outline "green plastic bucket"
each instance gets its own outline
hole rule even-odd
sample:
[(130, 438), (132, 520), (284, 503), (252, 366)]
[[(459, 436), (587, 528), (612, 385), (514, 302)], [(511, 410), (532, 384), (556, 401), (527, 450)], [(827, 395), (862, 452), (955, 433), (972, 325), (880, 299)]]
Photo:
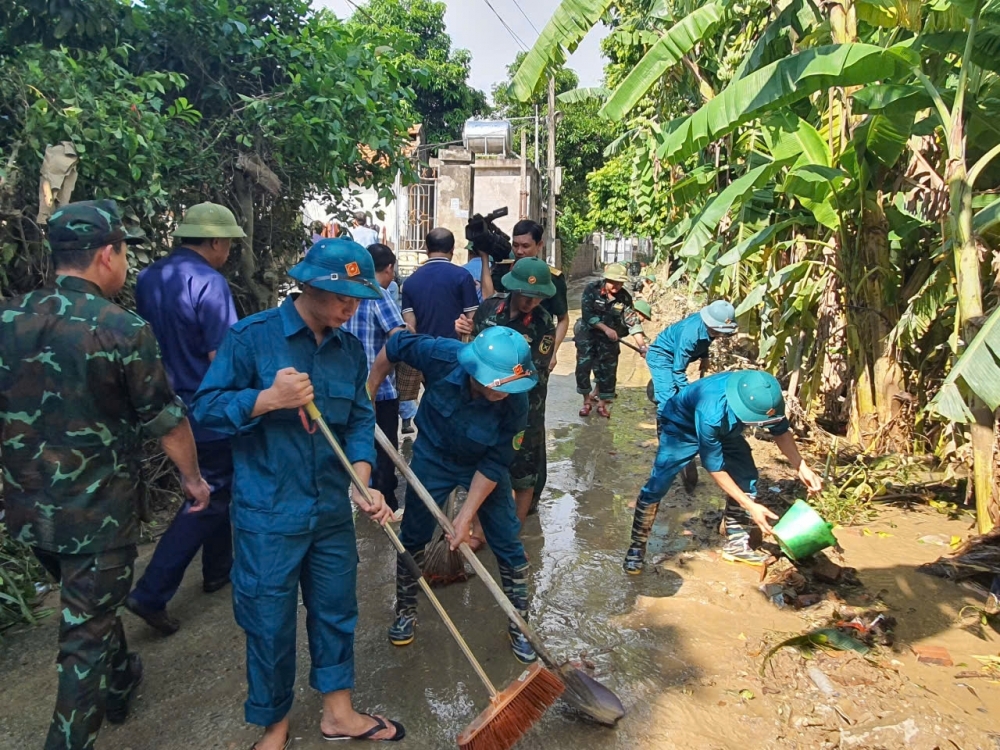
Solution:
[(788, 557), (796, 561), (806, 558), (828, 547), (834, 546), (838, 543), (832, 532), (832, 524), (827, 523), (815, 510), (804, 501), (799, 498), (773, 527), (773, 533), (781, 548)]

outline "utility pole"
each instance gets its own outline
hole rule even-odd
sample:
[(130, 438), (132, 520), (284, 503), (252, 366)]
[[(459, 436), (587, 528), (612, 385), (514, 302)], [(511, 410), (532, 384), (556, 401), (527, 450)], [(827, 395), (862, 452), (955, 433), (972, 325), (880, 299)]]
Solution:
[(556, 118), (555, 79), (554, 75), (550, 75), (548, 82), (548, 185), (549, 188), (547, 216), (548, 232), (548, 254), (551, 264), (557, 268), (561, 268), (561, 252), (557, 249), (556, 214), (556, 196), (555, 192), (556, 184), (556, 156), (555, 152), (556, 138)]
[(521, 189), (520, 192), (519, 217), (520, 220), (528, 218), (528, 195), (527, 172), (527, 130), (524, 126), (521, 131), (520, 166)]

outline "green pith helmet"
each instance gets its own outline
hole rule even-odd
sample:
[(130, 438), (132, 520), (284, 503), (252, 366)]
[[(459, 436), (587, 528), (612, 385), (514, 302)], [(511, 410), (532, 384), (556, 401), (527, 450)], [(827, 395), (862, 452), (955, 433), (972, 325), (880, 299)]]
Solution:
[(645, 300), (640, 299), (635, 301), (633, 307), (636, 312), (647, 320), (652, 320), (652, 309), (650, 304)]
[(510, 292), (515, 292), (528, 297), (544, 299), (554, 297), (556, 289), (551, 277), (551, 272), (546, 262), (538, 258), (526, 257), (515, 262), (510, 272), (504, 275), (501, 280), (504, 288)]
[(140, 230), (129, 230), (123, 224), (119, 208), (114, 200), (104, 199), (93, 201), (79, 201), (66, 204), (52, 214), (47, 223), (47, 238), (50, 248), (54, 252), (74, 250), (92, 250), (111, 244), (116, 244), (123, 241), (129, 244), (137, 244), (145, 241), (145, 236)]
[(232, 211), (224, 206), (209, 202), (204, 202), (188, 208), (181, 222), (174, 231), (173, 235), (178, 238), (202, 239), (223, 238), (238, 239), (246, 237), (245, 233), (239, 225)]
[(328, 292), (361, 299), (380, 299), (381, 295), (375, 276), (375, 269), (371, 254), (359, 244), (348, 238), (321, 239), (311, 247), (303, 260), (291, 268), (287, 274), (297, 281)]
[(539, 380), (533, 366), (530, 348), (521, 334), (507, 327), (493, 326), (483, 331), (459, 351), (458, 359), (464, 370), (475, 380), (482, 385), (501, 392), (510, 393), (521, 393), (531, 390)]
[(606, 266), (603, 275), (604, 280), (625, 283), (628, 281), (628, 276), (627, 271), (624, 265), (617, 263), (613, 263)]
[(730, 302), (723, 300), (716, 300), (700, 311), (700, 316), (707, 327), (720, 333), (727, 335), (735, 334), (738, 329), (734, 307)]
[(649, 272), (648, 272), (643, 275), (644, 279), (649, 281), (652, 282), (656, 282), (656, 277), (655, 273)]
[(726, 384), (726, 397), (730, 407), (740, 421), (746, 424), (761, 426), (775, 424), (781, 421), (785, 415), (785, 405), (780, 385), (775, 377), (768, 373), (757, 370), (745, 370), (730, 374)]

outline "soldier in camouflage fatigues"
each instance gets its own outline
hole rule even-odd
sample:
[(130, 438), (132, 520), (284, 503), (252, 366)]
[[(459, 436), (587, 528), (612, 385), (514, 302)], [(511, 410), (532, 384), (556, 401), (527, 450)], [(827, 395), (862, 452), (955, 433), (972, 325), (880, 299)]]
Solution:
[(620, 264), (610, 264), (605, 270), (603, 277), (589, 283), (582, 292), (580, 321), (574, 334), (577, 351), (576, 379), (578, 392), (584, 396), (584, 404), (579, 415), (588, 416), (596, 401), (592, 392), (591, 375), (593, 371), (597, 389), (597, 412), (602, 416), (610, 418), (610, 403), (616, 396), (617, 369), (620, 350), (619, 337), (633, 335), (637, 344), (643, 352), (647, 349), (639, 314), (634, 310), (632, 297), (624, 287), (627, 277), (626, 269)]
[(523, 335), (530, 348), (533, 363), (538, 376), (538, 384), (528, 392), (529, 406), (528, 419), (522, 443), (510, 467), (511, 482), (514, 493), (518, 518), (523, 524), (531, 504), (538, 476), (544, 469), (546, 460), (545, 445), (545, 408), (550, 361), (553, 355), (556, 328), (553, 318), (541, 305), (542, 300), (552, 297), (556, 291), (549, 268), (545, 262), (537, 258), (525, 258), (516, 262), (503, 279), (503, 285), (512, 293), (496, 295), (483, 301), (475, 315), (473, 333), (477, 335), (486, 328), (493, 326), (506, 326)]
[(50, 217), (48, 237), (57, 274), (55, 285), (6, 301), (0, 308), (0, 421), (8, 527), (13, 537), (31, 546), (47, 570), (61, 583), (57, 704), (45, 746), (46, 750), (80, 750), (93, 747), (103, 719), (123, 722), (143, 671), (138, 655), (128, 653), (119, 613), (131, 585), (139, 528), (137, 483), (143, 435), (164, 436), (164, 448), (182, 470), (184, 486), (201, 508), (208, 503), (208, 487), (199, 476), (194, 443), (183, 406), (169, 385), (152, 332), (142, 319), (107, 300), (121, 289), (129, 267), (124, 244), (139, 239), (125, 231), (114, 201), (70, 203)]

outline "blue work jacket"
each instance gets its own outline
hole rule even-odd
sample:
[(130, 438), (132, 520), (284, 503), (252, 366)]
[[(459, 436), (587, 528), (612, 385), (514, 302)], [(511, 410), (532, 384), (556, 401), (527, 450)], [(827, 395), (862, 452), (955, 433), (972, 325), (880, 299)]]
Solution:
[(329, 330), (320, 346), (289, 297), (277, 308), (248, 317), (236, 324), (225, 338), (192, 403), (198, 422), (207, 427), (234, 437), (233, 524), (246, 531), (297, 534), (316, 528), (318, 519), (336, 524), (351, 519), (348, 475), (319, 431), (309, 434), (304, 427), (297, 410), (285, 409), (250, 418), (259, 393), (273, 383), (277, 371), (288, 366), (311, 376), (316, 403), (351, 462), (375, 462), (374, 437), (375, 415), (366, 391), (368, 367), (364, 351), (358, 339), (337, 329)]
[(489, 480), (497, 482), (506, 474), (523, 437), (528, 415), (528, 397), (526, 393), (512, 394), (500, 401), (492, 402), (472, 394), (469, 383), (469, 376), (456, 357), (464, 344), (455, 340), (401, 332), (391, 337), (385, 347), (390, 362), (404, 362), (423, 372), (425, 391), (415, 418), (419, 433), (413, 452), (430, 451), (438, 463), (452, 464), (465, 468), (473, 466)]
[[(671, 398), (661, 407), (660, 424), (666, 438), (676, 442), (697, 443), (702, 465), (709, 472), (723, 471), (726, 446), (741, 440), (745, 424), (738, 419), (730, 407), (726, 395), (726, 384), (736, 373), (724, 372), (699, 379)], [(774, 437), (788, 432), (789, 424), (786, 418), (780, 422), (766, 428)]]
[(711, 339), (708, 328), (703, 321), (699, 313), (694, 313), (663, 330), (656, 338), (648, 351), (646, 359), (652, 378), (659, 410), (663, 408), (665, 402), (688, 385), (686, 370), (689, 364), (708, 355)]

